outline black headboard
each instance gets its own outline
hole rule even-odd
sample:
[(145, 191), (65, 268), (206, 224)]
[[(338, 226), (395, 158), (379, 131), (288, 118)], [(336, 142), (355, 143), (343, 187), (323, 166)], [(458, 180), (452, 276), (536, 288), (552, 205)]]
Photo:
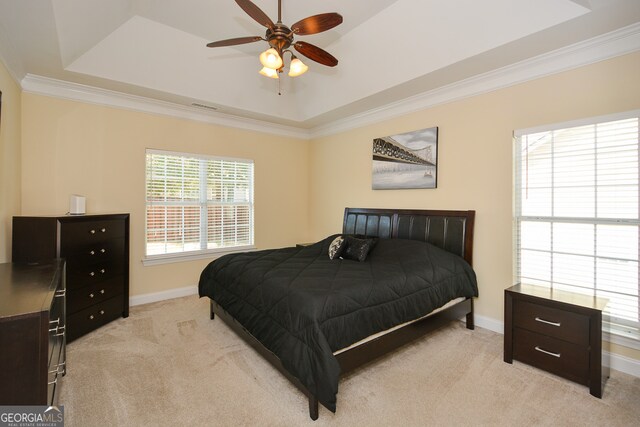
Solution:
[(472, 266), (473, 238), (475, 211), (410, 210), (394, 209), (346, 208), (344, 213), (343, 234), (359, 234), (373, 237), (386, 238), (398, 238), (425, 241), (464, 258)]

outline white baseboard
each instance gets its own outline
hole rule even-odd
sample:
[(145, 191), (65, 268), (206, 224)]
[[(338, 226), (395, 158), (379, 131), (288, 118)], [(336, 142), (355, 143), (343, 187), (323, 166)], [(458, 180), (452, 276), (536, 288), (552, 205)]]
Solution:
[(164, 291), (134, 296), (130, 297), (130, 306), (134, 306), (139, 305), (182, 297), (186, 296), (198, 294), (198, 289), (197, 285), (184, 287)]
[(474, 321), (475, 325), (482, 328), (487, 329), (500, 334), (504, 334), (504, 322), (488, 317), (474, 314)]
[(605, 351), (603, 355), (604, 364), (608, 366), (612, 369), (640, 378), (640, 361), (616, 354)]
[[(604, 364), (612, 369), (640, 378), (640, 360), (633, 359), (614, 353), (607, 352), (605, 351), (603, 355)], [(479, 315), (474, 316), (475, 325), (482, 328), (490, 330), (497, 333), (504, 334), (504, 322), (492, 318)]]

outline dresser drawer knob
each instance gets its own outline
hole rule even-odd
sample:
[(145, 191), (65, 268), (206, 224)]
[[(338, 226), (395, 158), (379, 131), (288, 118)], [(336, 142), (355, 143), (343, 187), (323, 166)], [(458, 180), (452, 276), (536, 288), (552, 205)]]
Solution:
[(100, 291), (101, 294), (104, 294), (105, 292), (104, 288), (103, 290), (102, 288)]
[(104, 310), (100, 310), (100, 314), (103, 315), (105, 313)]
[(94, 315), (90, 315), (89, 318), (91, 320), (93, 320), (95, 318)]
[(94, 294), (92, 293), (90, 293), (89, 296), (89, 298), (94, 298)]
[(106, 231), (106, 228), (102, 228), (100, 231), (103, 233), (107, 232)]
[(104, 274), (106, 270), (105, 269), (101, 269), (100, 272), (100, 273)]
[(91, 234), (95, 234), (96, 232), (96, 230), (95, 229), (91, 229), (90, 232)]
[(559, 358), (561, 357), (561, 353), (556, 353), (548, 351), (543, 349), (538, 346), (536, 346), (535, 349), (537, 351), (545, 354), (550, 355), (554, 357)]
[(554, 326), (559, 327), (561, 326), (561, 322), (554, 322), (542, 319), (536, 316), (535, 321), (547, 324)]
[(90, 255), (95, 255), (95, 251), (91, 250), (90, 253)]
[(90, 272), (90, 276), (93, 276), (91, 277), (95, 276), (95, 272)]
[(100, 252), (104, 254), (106, 251), (103, 247), (100, 251)]

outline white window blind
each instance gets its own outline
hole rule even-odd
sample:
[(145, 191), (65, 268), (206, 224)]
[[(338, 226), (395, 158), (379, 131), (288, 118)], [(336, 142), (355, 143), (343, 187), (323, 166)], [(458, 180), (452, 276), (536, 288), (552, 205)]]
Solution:
[(253, 161), (247, 160), (219, 158), (182, 153), (147, 150), (146, 155), (146, 257), (203, 252), (213, 252), (230, 248), (237, 249), (253, 245), (253, 188), (254, 184)]
[(518, 282), (537, 284), (608, 298), (607, 313), (610, 319), (610, 332), (640, 339), (639, 264), (639, 119), (639, 111), (611, 117), (591, 119), (578, 124), (558, 125), (544, 129), (516, 132), (515, 165), (515, 275)]

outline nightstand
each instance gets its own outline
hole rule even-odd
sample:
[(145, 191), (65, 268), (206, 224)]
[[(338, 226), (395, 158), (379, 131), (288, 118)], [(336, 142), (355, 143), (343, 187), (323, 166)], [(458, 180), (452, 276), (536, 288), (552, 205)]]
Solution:
[(504, 361), (511, 364), (514, 359), (584, 385), (588, 386), (592, 395), (601, 399), (605, 380), (608, 376), (608, 368), (603, 368), (602, 359), (602, 312), (608, 302), (607, 299), (552, 289), (548, 287), (523, 284), (518, 284), (505, 290), (505, 302)]

